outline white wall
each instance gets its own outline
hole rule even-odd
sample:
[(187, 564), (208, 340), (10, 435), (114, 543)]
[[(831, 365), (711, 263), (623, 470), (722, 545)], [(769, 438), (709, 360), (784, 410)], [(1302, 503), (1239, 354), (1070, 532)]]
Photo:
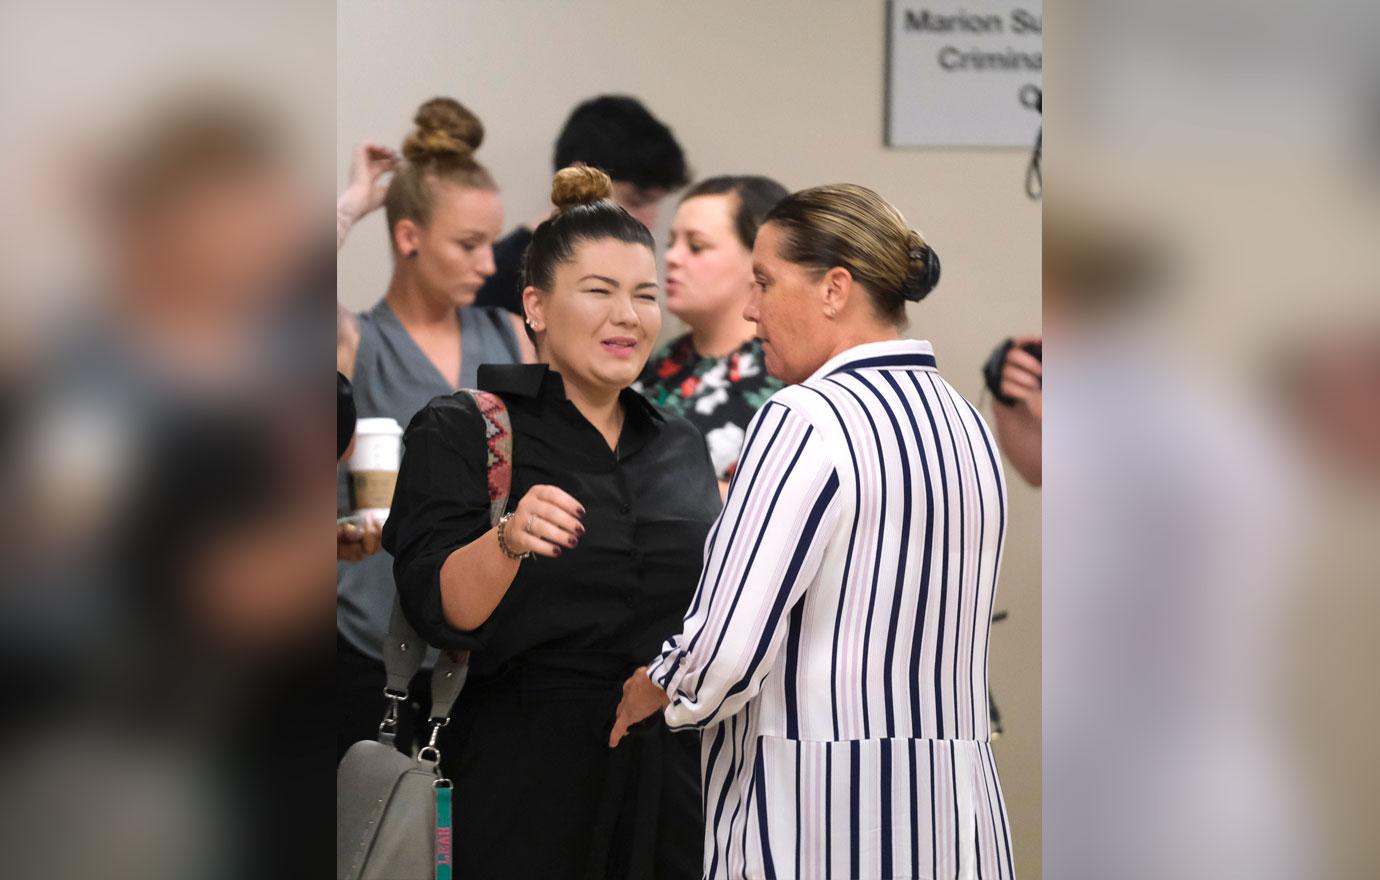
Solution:
[[(882, 146), (885, 55), (883, 0), (795, 2), (595, 0), (453, 0), (449, 2), (342, 0), (338, 7), (338, 169), (343, 181), (352, 144), (367, 137), (399, 146), (417, 104), (436, 94), (451, 95), (482, 118), (488, 133), (479, 154), (503, 189), (509, 226), (532, 217), (546, 203), (554, 138), (570, 109), (582, 99), (604, 92), (635, 94), (677, 133), (697, 177), (726, 173), (763, 173), (794, 189), (844, 180), (872, 187), (894, 202), (943, 257), (943, 279), (935, 294), (911, 310), (911, 335), (932, 339), (942, 373), (975, 403), (981, 394), (980, 365), (993, 345), (1008, 334), (1037, 331), (1040, 325), (1041, 212), (1023, 191), (1027, 155), (1021, 151), (891, 150)], [(1040, 499), (1008, 467), (1011, 489), (1009, 536), (997, 607), (1011, 610), (1011, 619), (994, 627), (990, 678), (1009, 732), (996, 746), (1022, 877), (1040, 876)], [(383, 219), (374, 215), (357, 227), (339, 260), (339, 297), (353, 309), (368, 307), (382, 295), (390, 271)], [(657, 235), (660, 240), (671, 211), (669, 204)]]

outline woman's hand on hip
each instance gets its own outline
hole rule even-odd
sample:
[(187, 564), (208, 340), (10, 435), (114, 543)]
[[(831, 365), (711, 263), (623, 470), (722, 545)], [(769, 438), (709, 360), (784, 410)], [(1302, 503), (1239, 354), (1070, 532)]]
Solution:
[(670, 702), (666, 693), (648, 677), (646, 667), (639, 667), (627, 680), (623, 686), (623, 696), (617, 708), (614, 722), (609, 741), (609, 747), (614, 748), (628, 732), (630, 727), (655, 713), (664, 709)]

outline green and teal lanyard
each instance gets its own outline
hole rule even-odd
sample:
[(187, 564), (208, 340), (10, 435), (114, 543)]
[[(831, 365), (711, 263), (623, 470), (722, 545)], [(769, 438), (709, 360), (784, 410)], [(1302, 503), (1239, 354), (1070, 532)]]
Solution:
[(448, 779), (440, 779), (433, 785), (436, 793), (435, 861), (435, 880), (452, 880), (453, 859), (452, 810), (452, 795), (453, 787)]

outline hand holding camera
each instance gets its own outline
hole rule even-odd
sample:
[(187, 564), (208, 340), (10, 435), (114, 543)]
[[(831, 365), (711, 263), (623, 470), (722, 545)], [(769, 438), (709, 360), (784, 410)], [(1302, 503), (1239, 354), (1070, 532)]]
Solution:
[(1024, 406), (1038, 419), (1042, 414), (1042, 338), (1037, 335), (1008, 338), (995, 349), (983, 368), (985, 383), (997, 402), (1006, 407)]

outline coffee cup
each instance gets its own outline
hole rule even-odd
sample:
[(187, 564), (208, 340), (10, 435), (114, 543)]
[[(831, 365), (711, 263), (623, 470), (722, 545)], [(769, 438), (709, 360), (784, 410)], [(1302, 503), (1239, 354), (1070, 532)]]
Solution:
[(403, 430), (395, 419), (383, 417), (359, 419), (356, 426), (354, 448), (348, 463), (350, 480), (352, 511), (355, 515), (374, 519), (381, 523), (387, 518), (396, 484), (397, 474), (400, 463)]

